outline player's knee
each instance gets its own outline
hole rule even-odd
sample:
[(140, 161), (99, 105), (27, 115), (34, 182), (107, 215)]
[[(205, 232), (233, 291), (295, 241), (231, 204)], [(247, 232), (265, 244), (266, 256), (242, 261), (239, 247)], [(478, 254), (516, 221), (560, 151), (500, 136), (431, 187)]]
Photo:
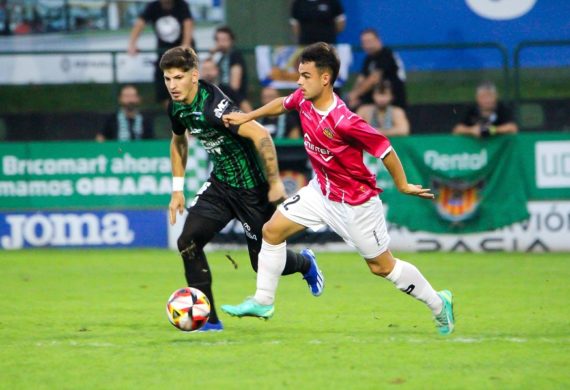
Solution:
[(192, 261), (198, 258), (199, 253), (198, 250), (199, 250), (195, 242), (191, 239), (187, 240), (180, 237), (177, 242), (179, 251), (184, 261)]
[(388, 264), (376, 263), (369, 262), (371, 263), (368, 264), (371, 272), (376, 275), (384, 278), (389, 275), (392, 271), (394, 267)]
[(189, 247), (194, 245), (200, 249), (198, 243), (202, 242), (200, 241), (200, 235), (195, 233), (196, 232), (183, 232), (179, 237), (177, 241), (177, 245), (179, 252), (183, 252), (185, 250)]
[(191, 238), (186, 236), (182, 234), (183, 235), (180, 235), (177, 241), (177, 245), (179, 252), (183, 253), (182, 252), (191, 245), (192, 241)]
[(274, 245), (280, 244), (282, 241), (281, 237), (281, 233), (273, 226), (269, 222), (264, 224), (262, 231), (263, 239), (268, 243)]

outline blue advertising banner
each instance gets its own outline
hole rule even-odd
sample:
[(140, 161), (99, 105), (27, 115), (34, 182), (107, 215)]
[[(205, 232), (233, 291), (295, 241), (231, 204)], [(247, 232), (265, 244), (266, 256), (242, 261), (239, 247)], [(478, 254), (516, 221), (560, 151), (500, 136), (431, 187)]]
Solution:
[[(567, 19), (570, 14), (570, 0), (456, 0), (452, 1), (428, 0), (414, 2), (402, 1), (374, 0), (344, 1), (343, 3), (347, 18), (347, 29), (339, 36), (339, 42), (358, 45), (360, 31), (369, 27), (377, 29), (386, 45), (486, 42), (496, 42), (505, 46), (511, 53), (520, 42), (527, 40), (570, 40), (570, 24)], [(471, 50), (401, 51), (400, 54), (408, 70), (497, 68), (501, 66), (499, 51), (476, 49)], [(524, 50), (521, 58), (522, 66), (533, 67), (553, 67), (568, 66), (570, 62), (570, 46)], [(360, 66), (356, 60), (355, 67)]]
[(167, 230), (168, 225), (166, 210), (142, 210), (136, 211), (123, 211), (25, 212), (0, 213), (0, 249), (16, 249), (40, 247), (167, 247), (168, 243)]

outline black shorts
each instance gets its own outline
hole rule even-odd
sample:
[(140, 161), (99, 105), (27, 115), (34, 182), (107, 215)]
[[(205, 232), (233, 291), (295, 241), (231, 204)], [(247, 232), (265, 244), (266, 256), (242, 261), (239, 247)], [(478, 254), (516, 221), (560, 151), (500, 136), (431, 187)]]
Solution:
[(211, 232), (212, 236), (221, 230), (234, 218), (240, 221), (243, 226), (252, 264), (256, 269), (257, 263), (257, 255), (261, 249), (262, 237), (262, 227), (271, 217), (277, 208), (268, 201), (268, 183), (252, 189), (238, 189), (221, 182), (212, 175), (199, 191), (194, 199), (189, 211), (185, 227), (194, 220), (205, 218), (217, 222), (205, 224), (202, 228), (216, 230)]

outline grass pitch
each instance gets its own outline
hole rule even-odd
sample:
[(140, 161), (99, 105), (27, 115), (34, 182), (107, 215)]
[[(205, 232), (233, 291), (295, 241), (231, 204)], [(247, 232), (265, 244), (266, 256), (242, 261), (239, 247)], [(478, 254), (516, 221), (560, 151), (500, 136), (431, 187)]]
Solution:
[[(269, 320), (237, 319), (220, 314), (227, 330), (213, 334), (186, 334), (169, 325), (164, 306), (171, 292), (184, 284), (181, 262), (175, 252), (144, 250), (31, 250), (15, 252), (2, 251), (0, 258), (0, 389), (105, 389), (212, 388), (228, 389), (323, 388), (346, 389), (417, 388), (569, 388), (570, 380), (568, 375), (570, 336), (570, 256), (566, 254), (396, 254), (416, 264), (437, 289), (450, 288), (456, 296), (457, 331), (450, 337), (438, 337), (426, 307), (399, 292), (389, 283), (369, 273), (356, 254), (319, 253), (319, 263), (326, 276), (325, 294), (314, 299), (298, 274), (281, 279), (274, 319)], [(245, 252), (230, 252), (241, 266), (235, 271), (222, 252), (209, 253), (218, 307), (222, 303), (237, 303), (254, 291), (255, 279)]]

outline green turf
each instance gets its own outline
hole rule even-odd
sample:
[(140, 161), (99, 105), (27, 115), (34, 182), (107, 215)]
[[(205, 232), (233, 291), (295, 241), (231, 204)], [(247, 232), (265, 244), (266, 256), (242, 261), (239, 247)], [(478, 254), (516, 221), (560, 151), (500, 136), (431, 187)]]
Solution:
[[(570, 380), (568, 374), (570, 338), (570, 261), (569, 254), (397, 254), (414, 262), (437, 288), (450, 288), (456, 296), (457, 333), (448, 338), (437, 336), (427, 308), (370, 274), (355, 254), (320, 254), (319, 261), (327, 278), (325, 293), (321, 298), (313, 298), (299, 275), (281, 279), (275, 317), (269, 321), (230, 318), (221, 314), (227, 330), (216, 334), (187, 334), (174, 329), (167, 321), (163, 304), (171, 292), (184, 284), (180, 261), (174, 252), (131, 250), (85, 251), (33, 250), (13, 252), (3, 251), (0, 256), (0, 389), (131, 389), (183, 388), (258, 389), (291, 388), (375, 389), (386, 388), (528, 389), (569, 388)], [(244, 251), (231, 253), (241, 266), (236, 271), (220, 252), (210, 254), (218, 303), (238, 303), (254, 290), (255, 280)]]

